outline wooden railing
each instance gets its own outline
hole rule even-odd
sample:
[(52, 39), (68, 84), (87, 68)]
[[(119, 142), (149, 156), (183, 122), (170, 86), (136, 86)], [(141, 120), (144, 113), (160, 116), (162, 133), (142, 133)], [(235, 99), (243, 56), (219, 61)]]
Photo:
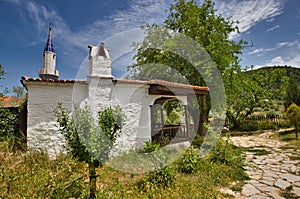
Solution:
[(167, 144), (171, 142), (174, 143), (182, 142), (184, 141), (188, 141), (192, 139), (193, 135), (194, 126), (192, 125), (186, 126), (188, 125), (165, 125), (161, 127), (159, 126), (154, 126), (154, 128), (152, 130), (152, 142), (157, 143), (163, 144)]

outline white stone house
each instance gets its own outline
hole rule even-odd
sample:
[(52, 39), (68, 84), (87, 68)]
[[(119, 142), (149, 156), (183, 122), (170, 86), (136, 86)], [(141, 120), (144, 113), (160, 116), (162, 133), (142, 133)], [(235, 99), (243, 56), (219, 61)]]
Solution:
[(192, 95), (200, 96), (207, 95), (209, 91), (207, 87), (194, 86), (158, 80), (142, 81), (136, 80), (118, 79), (113, 76), (111, 72), (111, 60), (108, 51), (102, 42), (99, 46), (89, 46), (89, 72), (86, 80), (62, 80), (58, 79), (60, 73), (55, 69), (56, 61), (56, 53), (53, 46), (52, 39), (52, 29), (50, 25), (48, 38), (44, 53), (44, 63), (43, 68), (39, 70), (39, 74), (40, 78), (34, 78), (23, 76), (21, 82), (28, 91), (27, 142), (28, 147), (47, 150), (51, 156), (63, 150), (64, 140), (58, 131), (55, 116), (53, 111), (60, 102), (65, 107), (71, 111), (74, 104), (79, 104), (88, 103), (95, 112), (101, 108), (109, 106), (120, 105), (126, 116), (126, 123), (122, 131), (121, 135), (118, 139), (116, 149), (123, 151), (140, 148), (146, 140), (159, 140), (164, 129), (174, 134), (170, 141), (180, 141), (181, 138), (189, 138), (189, 126), (187, 109), (185, 108), (185, 122), (175, 127), (164, 126), (163, 121), (163, 113), (161, 118), (162, 122), (159, 124), (155, 124), (153, 118), (153, 105), (160, 105), (169, 100), (177, 99), (185, 106), (187, 105), (187, 96)]

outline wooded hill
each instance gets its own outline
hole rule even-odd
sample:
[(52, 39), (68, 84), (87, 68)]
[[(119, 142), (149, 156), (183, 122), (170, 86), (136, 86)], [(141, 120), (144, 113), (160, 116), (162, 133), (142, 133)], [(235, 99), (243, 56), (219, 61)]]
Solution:
[[(263, 74), (271, 76), (270, 78), (274, 80), (275, 78), (276, 82), (272, 81), (273, 83), (272, 88), (274, 88), (269, 90), (274, 93), (274, 97), (275, 96), (274, 100), (283, 100), (284, 102), (285, 107), (288, 107), (291, 103), (295, 103), (300, 106), (300, 68), (293, 67), (289, 66), (275, 66), (271, 67), (263, 67), (258, 69), (250, 70), (246, 72), (248, 74), (252, 77)], [(265, 81), (266, 85), (269, 83)], [(287, 78), (284, 80), (282, 79)], [(270, 88), (270, 85), (269, 86), (268, 88)], [(275, 73), (273, 72), (276, 71)]]
[(264, 71), (269, 72), (275, 69), (279, 69), (280, 70), (285, 71), (285, 73), (290, 79), (290, 77), (295, 78), (298, 82), (299, 84), (300, 82), (300, 68), (298, 68), (290, 66), (268, 66), (264, 67), (252, 70), (247, 71), (247, 73), (255, 75), (256, 73), (260, 71)]

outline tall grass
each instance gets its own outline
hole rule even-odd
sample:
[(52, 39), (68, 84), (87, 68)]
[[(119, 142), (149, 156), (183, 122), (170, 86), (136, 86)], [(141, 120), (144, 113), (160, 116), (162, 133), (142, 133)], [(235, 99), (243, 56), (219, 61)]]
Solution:
[[(151, 181), (155, 183), (160, 181), (155, 181), (147, 174), (134, 174), (117, 171), (105, 165), (102, 169), (97, 169), (97, 198), (201, 198), (225, 198), (219, 191), (219, 187), (230, 186), (232, 181), (239, 181), (241, 185), (247, 177), (244, 173), (242, 167), (243, 161), (239, 149), (234, 147), (229, 143), (224, 143), (225, 141), (221, 140), (216, 149), (206, 158), (199, 159), (194, 156), (194, 149), (187, 151), (187, 154), (174, 163), (168, 166), (174, 178), (173, 182), (165, 186), (152, 186), (141, 189), (139, 185), (143, 182)], [(89, 194), (88, 173), (88, 169), (86, 164), (62, 154), (58, 156), (55, 160), (50, 159), (46, 153), (35, 151), (24, 152), (14, 151), (9, 148), (7, 143), (3, 142), (0, 145), (0, 198), (16, 199), (17, 198), (88, 198)], [(193, 164), (185, 168), (183, 163)], [(238, 187), (232, 187), (233, 189), (238, 190)], [(219, 153), (223, 150), (227, 151), (224, 153)], [(217, 158), (214, 156), (224, 156)]]
[(73, 197), (80, 198), (85, 198), (88, 192), (88, 185), (86, 182), (87, 177), (86, 169), (86, 165), (70, 158), (65, 155), (59, 155), (56, 160), (51, 160), (46, 153), (35, 151), (30, 151), (26, 153), (18, 151), (12, 151), (6, 142), (2, 142), (0, 145), (0, 198), (10, 198), (14, 199), (19, 198), (69, 198)]

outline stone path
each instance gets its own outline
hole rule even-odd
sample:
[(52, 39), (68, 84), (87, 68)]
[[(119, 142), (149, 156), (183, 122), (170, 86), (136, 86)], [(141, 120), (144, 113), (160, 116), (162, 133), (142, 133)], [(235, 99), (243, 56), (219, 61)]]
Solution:
[[(273, 132), (268, 132), (260, 135), (244, 136), (232, 137), (231, 139), (234, 145), (248, 148), (251, 147), (251, 152), (246, 152), (246, 166), (245, 168), (247, 173), (251, 179), (243, 186), (241, 193), (237, 193), (227, 190), (227, 193), (234, 195), (236, 199), (253, 198), (253, 199), (268, 198), (281, 199), (280, 193), (288, 187), (293, 186), (291, 191), (294, 195), (294, 198), (300, 198), (300, 159), (299, 161), (300, 151), (296, 151), (289, 149), (279, 149), (286, 144), (285, 143), (274, 139), (269, 139)], [(266, 152), (256, 156), (255, 153), (260, 151)], [(297, 157), (299, 158), (292, 158)]]

